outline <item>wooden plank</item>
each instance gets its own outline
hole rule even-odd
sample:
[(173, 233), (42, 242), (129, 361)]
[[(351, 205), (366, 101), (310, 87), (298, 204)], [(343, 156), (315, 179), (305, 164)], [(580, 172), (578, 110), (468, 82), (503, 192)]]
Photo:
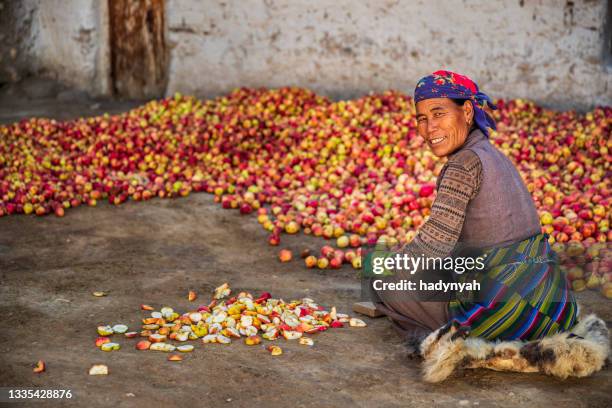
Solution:
[(109, 0), (109, 10), (111, 67), (111, 77), (113, 92), (116, 96), (134, 99), (162, 97), (165, 91), (167, 78), (167, 52), (164, 31), (164, 0)]
[(385, 316), (381, 312), (376, 309), (375, 305), (371, 302), (358, 302), (353, 304), (353, 311), (360, 314), (368, 316), (373, 318)]

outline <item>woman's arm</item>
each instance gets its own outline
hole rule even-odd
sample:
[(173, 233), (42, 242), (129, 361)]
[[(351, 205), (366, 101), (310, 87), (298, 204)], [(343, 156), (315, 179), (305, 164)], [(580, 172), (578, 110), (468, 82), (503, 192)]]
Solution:
[(437, 196), (432, 206), (429, 218), (421, 227), (413, 240), (403, 248), (403, 252), (412, 257), (424, 256), (432, 258), (437, 257), (443, 258), (450, 255), (458, 242), (463, 226), (467, 206), (470, 200), (475, 197), (478, 192), (482, 178), (482, 166), (480, 160), (476, 154), (469, 150), (463, 150), (454, 155), (445, 166), (439, 177)]

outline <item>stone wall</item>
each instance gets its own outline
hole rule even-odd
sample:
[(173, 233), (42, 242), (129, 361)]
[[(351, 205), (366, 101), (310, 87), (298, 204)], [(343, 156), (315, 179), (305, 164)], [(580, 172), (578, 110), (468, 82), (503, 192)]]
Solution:
[(301, 0), (271, 1), (239, 0), (226, 2), (169, 0), (167, 4), (167, 30), (171, 47), (168, 94), (175, 91), (205, 95), (221, 94), (237, 86), (270, 87), (293, 85), (308, 87), (331, 96), (347, 98), (392, 88), (411, 93), (417, 79), (441, 67), (467, 74), (477, 81), (483, 90), (495, 97), (529, 98), (550, 106), (588, 108), (595, 104), (612, 105), (612, 67), (604, 59), (604, 31), (607, 1), (515, 0), (471, 0), (356, 1), (346, 0), (319, 1)]
[(106, 2), (95, 0), (0, 0), (1, 7), (0, 14), (0, 34), (2, 38), (0, 49), (0, 82), (17, 81), (29, 76), (39, 76), (56, 80), (68, 86), (83, 90), (95, 95), (107, 95), (109, 88), (108, 31)]
[[(302, 86), (336, 98), (348, 98), (392, 88), (411, 93), (418, 78), (440, 68), (454, 70), (472, 76), (491, 97), (528, 98), (550, 107), (588, 109), (597, 104), (612, 105), (612, 61), (609, 40), (609, 0), (404, 0), (400, 1), (308, 0), (165, 0), (165, 17), (168, 58), (166, 95), (178, 91), (203, 97), (214, 97), (241, 86), (258, 87)], [(109, 94), (108, 1), (82, 0), (22, 0), (17, 7), (10, 1), (0, 0), (16, 19), (7, 27), (0, 29), (6, 39), (24, 38), (17, 46), (1, 41), (0, 82), (10, 77), (10, 71), (32, 70), (58, 79), (96, 94)], [(17, 55), (11, 60), (10, 49), (17, 48)], [(0, 22), (6, 21), (6, 13), (0, 11)], [(15, 62), (7, 68), (7, 60)], [(28, 33), (18, 37), (15, 32)]]

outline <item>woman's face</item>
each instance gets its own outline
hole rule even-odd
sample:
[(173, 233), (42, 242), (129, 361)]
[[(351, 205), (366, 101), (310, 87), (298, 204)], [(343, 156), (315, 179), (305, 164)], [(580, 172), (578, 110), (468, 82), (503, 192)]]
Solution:
[(466, 101), (463, 106), (459, 106), (450, 99), (446, 98), (433, 98), (421, 101), (416, 104), (417, 132), (428, 144), (436, 156), (441, 157), (449, 155), (463, 145), (468, 135), (473, 118), (473, 108), (470, 101)]

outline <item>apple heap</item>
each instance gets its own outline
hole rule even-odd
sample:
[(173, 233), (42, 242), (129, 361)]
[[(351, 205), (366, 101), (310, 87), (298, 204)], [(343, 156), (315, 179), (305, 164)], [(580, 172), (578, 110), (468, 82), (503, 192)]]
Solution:
[(605, 297), (612, 298), (612, 289), (610, 285), (612, 267), (610, 245), (612, 234), (609, 227), (612, 216), (610, 209), (610, 169), (612, 142), (610, 136), (612, 132), (612, 107), (603, 107), (582, 115), (572, 112), (554, 112), (543, 109), (528, 101), (516, 100), (512, 101), (499, 101), (498, 133), (493, 139), (498, 147), (513, 160), (523, 177), (539, 211), (543, 232), (547, 233), (554, 250), (559, 253), (562, 265), (576, 291), (600, 288)]
[[(136, 201), (187, 196), (192, 192), (209, 192), (223, 208), (237, 210), (246, 215), (253, 214), (268, 233), (269, 245), (279, 245), (283, 234), (308, 234), (337, 242), (337, 256), (320, 255), (315, 263), (319, 267), (336, 267), (339, 261), (360, 265), (358, 255), (350, 262), (346, 254), (363, 244), (373, 244), (382, 238), (389, 242), (408, 243), (428, 217), (435, 194), (435, 180), (443, 165), (416, 134), (412, 99), (394, 90), (353, 100), (335, 102), (302, 88), (258, 89), (239, 88), (223, 97), (203, 101), (180, 95), (152, 102), (120, 115), (106, 115), (63, 122), (47, 119), (35, 118), (0, 127), (0, 216), (12, 214), (64, 215), (66, 209), (83, 205), (95, 206), (102, 199), (118, 206), (129, 199)], [(539, 209), (543, 229), (554, 243), (579, 245), (586, 251), (592, 244), (611, 242), (610, 180), (612, 107), (599, 107), (585, 114), (549, 111), (525, 100), (498, 100), (499, 110), (494, 112), (499, 129), (490, 136), (493, 143), (513, 160), (522, 175)]]
[(608, 299), (612, 299), (612, 251), (609, 243), (594, 243), (586, 248), (578, 242), (572, 242), (566, 247), (561, 243), (555, 243), (552, 248), (558, 252), (561, 258), (562, 268), (571, 282), (573, 290), (578, 292), (588, 289), (595, 290), (600, 289), (601, 293)]

